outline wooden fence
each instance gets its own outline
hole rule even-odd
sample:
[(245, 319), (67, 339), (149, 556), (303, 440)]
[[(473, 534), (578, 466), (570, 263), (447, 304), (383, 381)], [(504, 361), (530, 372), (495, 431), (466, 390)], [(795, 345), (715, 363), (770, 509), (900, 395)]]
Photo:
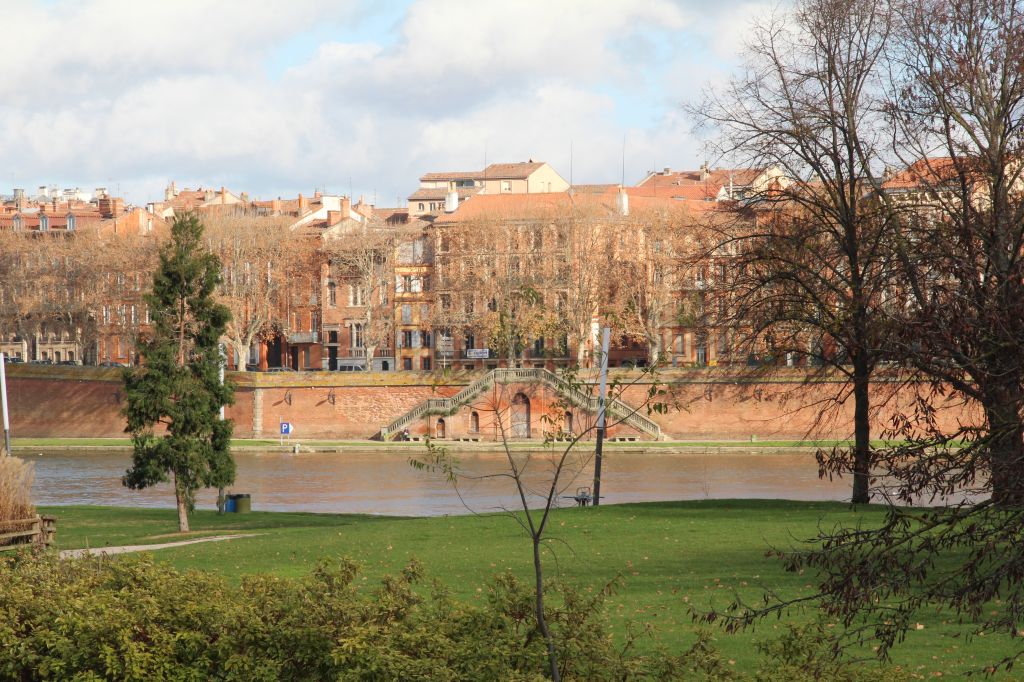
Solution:
[(53, 541), (56, 531), (56, 517), (36, 515), (32, 518), (4, 521), (0, 521), (0, 551), (15, 549), (30, 545), (49, 546)]

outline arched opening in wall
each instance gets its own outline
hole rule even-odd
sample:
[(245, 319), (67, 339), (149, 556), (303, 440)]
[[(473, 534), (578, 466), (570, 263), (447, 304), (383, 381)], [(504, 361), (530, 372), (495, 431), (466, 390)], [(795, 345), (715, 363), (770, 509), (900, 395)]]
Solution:
[(521, 392), (516, 394), (513, 398), (511, 406), (511, 432), (513, 438), (522, 439), (526, 439), (530, 438), (530, 402), (528, 397)]
[(480, 428), (479, 423), (479, 415), (477, 411), (473, 411), (470, 416), (470, 431), (474, 433), (479, 433)]
[(381, 362), (381, 370), (384, 371), (389, 371), (389, 361), (385, 360)]
[(568, 434), (572, 434), (574, 426), (573, 419), (573, 413), (570, 411), (566, 411), (564, 415), (563, 431)]
[(446, 436), (446, 425), (444, 419), (438, 419), (435, 430), (435, 437), (439, 439), (444, 439)]

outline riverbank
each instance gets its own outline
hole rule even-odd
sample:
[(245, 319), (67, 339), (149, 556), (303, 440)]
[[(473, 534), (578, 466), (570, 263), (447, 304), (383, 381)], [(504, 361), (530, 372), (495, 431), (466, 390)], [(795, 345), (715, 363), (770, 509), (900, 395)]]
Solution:
[[(784, 572), (778, 561), (764, 557), (768, 545), (784, 546), (815, 533), (819, 523), (879, 523), (883, 510), (879, 506), (852, 510), (848, 505), (767, 500), (722, 500), (601, 506), (597, 508), (557, 510), (550, 529), (548, 573), (596, 590), (620, 573), (625, 584), (608, 599), (607, 608), (616, 632), (621, 634), (630, 621), (654, 626), (654, 639), (641, 639), (641, 645), (652, 650), (658, 641), (677, 653), (692, 642), (696, 630), (689, 610), (727, 605), (736, 593), (754, 603), (767, 588), (789, 597), (810, 593), (812, 579)], [(233, 540), (160, 550), (153, 556), (182, 570), (193, 569), (224, 574), (234, 581), (251, 574), (294, 576), (308, 573), (324, 558), (350, 557), (362, 563), (365, 589), (372, 590), (382, 575), (397, 573), (413, 556), (421, 561), (429, 578), (436, 578), (459, 599), (472, 603), (486, 599), (485, 583), (495, 574), (509, 570), (527, 579), (530, 573), (530, 546), (516, 521), (503, 514), (413, 518), (293, 513), (258, 513), (222, 516), (200, 510), (192, 518), (193, 532), (185, 536), (175, 533), (174, 510), (101, 507), (48, 507), (39, 511), (59, 516), (57, 543), (60, 549), (160, 543), (225, 534), (253, 534)], [(922, 613), (919, 624), (893, 652), (893, 660), (905, 670), (930, 678), (937, 672), (956, 678), (1006, 654), (1014, 644), (1008, 637), (986, 636), (967, 643), (961, 637), (966, 630), (949, 622), (949, 615)], [(733, 635), (715, 632), (716, 644), (739, 671), (754, 671), (758, 657), (754, 643), (779, 636), (787, 623), (808, 622), (814, 615), (808, 611), (764, 622), (758, 629)]]
[[(803, 450), (811, 452), (838, 446), (849, 445), (852, 441), (836, 440), (717, 440), (699, 441), (679, 440), (675, 441), (612, 441), (604, 443), (606, 448), (616, 452), (642, 453), (729, 452), (750, 451), (763, 452)], [(385, 442), (364, 440), (303, 440), (281, 441), (273, 439), (233, 439), (231, 449), (241, 451), (269, 451), (292, 452), (297, 445), (300, 452), (339, 453), (392, 452), (406, 453), (424, 450), (425, 441), (400, 442), (396, 441)], [(65, 452), (79, 450), (85, 451), (96, 450), (131, 452), (131, 441), (127, 438), (13, 438), (12, 448), (16, 454), (32, 453), (40, 450)], [(434, 440), (435, 444), (456, 452), (504, 452), (504, 445), (499, 442)], [(544, 449), (543, 441), (513, 441), (507, 445), (514, 451), (531, 451)], [(577, 447), (581, 449), (593, 448), (593, 441), (581, 441)], [(872, 441), (876, 447), (892, 443), (888, 441)], [(556, 448), (565, 443), (553, 443)]]

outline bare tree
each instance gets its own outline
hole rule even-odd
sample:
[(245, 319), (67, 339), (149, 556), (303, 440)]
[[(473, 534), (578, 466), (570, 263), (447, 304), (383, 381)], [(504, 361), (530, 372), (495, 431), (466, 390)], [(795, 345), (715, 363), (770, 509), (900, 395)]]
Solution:
[[(399, 249), (407, 242), (419, 236), (419, 231), (400, 225), (391, 225), (374, 219), (337, 234), (324, 237), (322, 249), (329, 268), (330, 284), (336, 287), (340, 284), (349, 287), (348, 304), (343, 300), (338, 304), (352, 309), (352, 317), (360, 326), (366, 356), (367, 370), (371, 368), (372, 360), (378, 348), (393, 348), (395, 328), (392, 291), (395, 284), (395, 267)], [(337, 290), (329, 295), (338, 296)]]
[(666, 329), (686, 323), (696, 327), (696, 319), (682, 319), (681, 309), (693, 300), (684, 282), (685, 274), (691, 270), (691, 231), (693, 224), (687, 212), (682, 207), (662, 207), (631, 208), (630, 215), (619, 219), (610, 244), (610, 251), (605, 257), (604, 283), (609, 292), (603, 306), (606, 312), (623, 330), (624, 336), (646, 344), (649, 363), (657, 363), (664, 353), (663, 334)]
[(232, 351), (237, 371), (245, 371), (249, 351), (255, 341), (271, 336), (275, 330), (287, 325), (287, 303), (284, 296), (294, 263), (307, 261), (309, 247), (305, 240), (293, 237), (288, 231), (289, 218), (225, 214), (216, 214), (205, 218), (206, 231), (204, 237), (210, 250), (218, 256), (224, 268), (217, 299), (231, 311), (231, 318), (226, 327), (225, 340)]
[[(971, 634), (1018, 633), (1024, 614), (1024, 557), (1019, 539), (1024, 531), (1024, 205), (1024, 8), (1014, 0), (907, 0), (895, 6), (893, 42), (887, 55), (893, 80), (885, 110), (905, 168), (878, 182), (877, 203), (888, 212), (890, 246), (899, 260), (900, 306), (887, 309), (900, 331), (890, 337), (897, 358), (920, 379), (920, 400), (896, 419), (891, 432), (906, 441), (880, 452), (877, 467), (890, 501), (938, 506), (890, 507), (880, 525), (823, 529), (806, 547), (780, 551), (788, 570), (817, 574), (820, 593), (788, 601), (769, 600), (768, 607), (740, 608), (730, 624), (738, 625), (810, 600), (847, 627), (847, 637), (876, 640), (882, 656), (913, 624), (923, 609), (965, 624)], [(1017, 640), (1008, 641), (1001, 661), (985, 661), (987, 673), (1012, 666), (1024, 653)], [(961, 407), (965, 414), (943, 415), (942, 411)]]
[(557, 336), (559, 328), (558, 308), (564, 304), (565, 290), (559, 286), (565, 264), (566, 242), (557, 236), (551, 215), (541, 212), (528, 216), (495, 216), (444, 227), (438, 238), (443, 242), (444, 251), (437, 254), (438, 297), (442, 300), (438, 319), (451, 329), (463, 324), (468, 332), (486, 339), (489, 346), (512, 365), (525, 350), (528, 340)]
[[(427, 440), (427, 455), (422, 459), (411, 459), (410, 464), (415, 468), (444, 474), (457, 491), (461, 484), (482, 478), (506, 479), (516, 500), (515, 507), (502, 508), (526, 533), (531, 543), (536, 631), (542, 636), (547, 646), (550, 678), (559, 681), (562, 675), (556, 635), (549, 626), (545, 610), (545, 581), (544, 556), (554, 552), (549, 532), (551, 519), (567, 498), (577, 497), (571, 493), (581, 477), (587, 475), (592, 468), (594, 453), (590, 448), (581, 448), (578, 444), (597, 429), (597, 420), (571, 432), (563, 431), (562, 415), (570, 403), (555, 401), (549, 414), (542, 415), (540, 422), (547, 426), (542, 450), (538, 452), (516, 451), (510, 444), (516, 430), (515, 399), (508, 387), (498, 384), (490, 395), (473, 408), (490, 416), (504, 448), (505, 466), (501, 472), (482, 476), (468, 475), (461, 470), (458, 461), (445, 449)], [(665, 404), (657, 402), (664, 394), (652, 367), (625, 384), (613, 379), (608, 388), (608, 402), (619, 399), (627, 389), (650, 380), (645, 402), (630, 413), (662, 411)], [(568, 391), (588, 392), (594, 388), (581, 383), (573, 371), (562, 374)], [(626, 420), (608, 419), (607, 428), (614, 428)], [(584, 501), (587, 497), (578, 497), (578, 502)]]
[[(808, 354), (846, 378), (855, 403), (852, 463), (839, 450), (822, 459), (853, 471), (853, 502), (869, 501), (871, 380), (883, 353), (887, 334), (881, 309), (891, 292), (891, 251), (886, 236), (887, 219), (872, 193), (880, 180), (874, 177), (884, 159), (885, 142), (877, 113), (880, 107), (880, 70), (891, 28), (886, 0), (803, 0), (788, 14), (756, 26), (748, 46), (749, 59), (744, 72), (721, 93), (710, 93), (706, 103), (692, 112), (702, 121), (720, 129), (725, 151), (744, 158), (752, 168), (781, 168), (786, 179), (736, 204), (734, 224), (722, 234), (722, 242), (738, 241), (742, 270), (734, 272), (736, 308), (729, 313), (752, 329), (752, 340), (769, 339), (775, 353)], [(846, 400), (845, 390), (836, 400)]]

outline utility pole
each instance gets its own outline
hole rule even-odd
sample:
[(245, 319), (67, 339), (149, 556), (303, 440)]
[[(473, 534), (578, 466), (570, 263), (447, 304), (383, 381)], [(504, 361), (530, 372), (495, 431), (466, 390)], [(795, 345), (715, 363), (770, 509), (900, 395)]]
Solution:
[(600, 372), (600, 380), (598, 410), (597, 433), (593, 489), (593, 505), (598, 506), (600, 502), (600, 492), (602, 457), (603, 443), (605, 434), (606, 418), (605, 412), (607, 385), (608, 357), (610, 333), (610, 327), (604, 327), (602, 335), (602, 346)]
[(0, 352), (0, 411), (2, 411), (2, 420), (4, 436), (4, 452), (8, 457), (12, 456), (10, 437), (8, 402), (5, 370), (6, 358), (4, 353)]

